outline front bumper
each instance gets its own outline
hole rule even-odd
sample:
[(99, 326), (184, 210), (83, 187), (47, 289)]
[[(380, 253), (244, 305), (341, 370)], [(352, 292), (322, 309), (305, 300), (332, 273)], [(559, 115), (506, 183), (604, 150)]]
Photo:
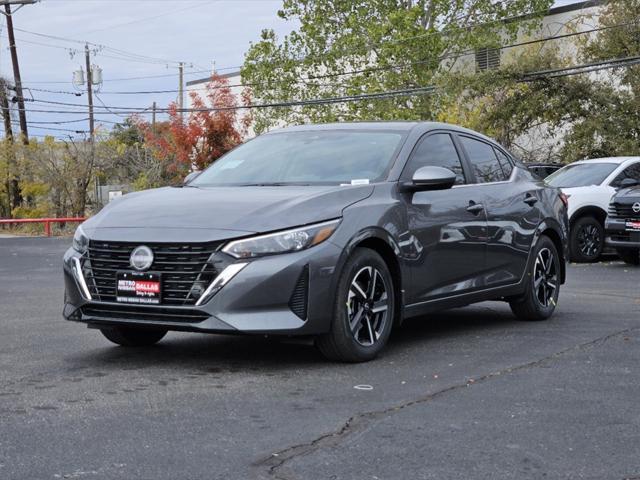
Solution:
[[(80, 256), (74, 249), (69, 249), (64, 256), (65, 301), (63, 316), (68, 320), (85, 323), (93, 327), (104, 327), (120, 325), (159, 328), (171, 330), (216, 333), (243, 333), (281, 335), (315, 335), (327, 332), (331, 326), (335, 271), (342, 250), (328, 241), (304, 251), (264, 257), (253, 260), (235, 276), (207, 302), (200, 306), (170, 306), (135, 305), (87, 300), (82, 283), (73, 265)], [(291, 305), (296, 302), (306, 301), (306, 318), (301, 318), (301, 309)]]
[(614, 248), (640, 248), (640, 232), (626, 231), (626, 220), (624, 219), (614, 218), (608, 217), (605, 223), (605, 242), (606, 246)]

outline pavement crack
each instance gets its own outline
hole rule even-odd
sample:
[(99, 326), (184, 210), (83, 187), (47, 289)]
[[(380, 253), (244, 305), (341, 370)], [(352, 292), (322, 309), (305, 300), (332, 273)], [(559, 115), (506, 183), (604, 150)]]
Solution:
[(281, 480), (292, 480), (296, 478), (294, 473), (286, 470), (286, 465), (293, 460), (310, 454), (324, 448), (336, 446), (349, 436), (364, 429), (372, 422), (413, 406), (425, 403), (451, 392), (464, 389), (474, 385), (479, 384), (500, 376), (524, 370), (538, 367), (548, 362), (572, 353), (588, 349), (605, 343), (612, 338), (627, 335), (640, 329), (640, 327), (633, 327), (607, 334), (597, 338), (553, 353), (542, 358), (475, 377), (470, 377), (464, 382), (458, 383), (429, 394), (384, 409), (360, 413), (353, 415), (336, 430), (321, 435), (310, 441), (290, 446), (254, 463), (254, 467), (261, 468), (266, 467), (269, 477)]

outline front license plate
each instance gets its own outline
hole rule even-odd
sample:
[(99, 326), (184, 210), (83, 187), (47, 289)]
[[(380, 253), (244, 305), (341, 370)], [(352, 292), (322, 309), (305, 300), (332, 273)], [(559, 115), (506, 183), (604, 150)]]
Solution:
[(627, 231), (636, 232), (640, 232), (640, 220), (627, 220), (625, 224), (625, 227)]
[(116, 301), (121, 303), (144, 304), (152, 304), (156, 305), (160, 303), (161, 295), (161, 279), (160, 274), (154, 273), (126, 272), (118, 272), (116, 282)]

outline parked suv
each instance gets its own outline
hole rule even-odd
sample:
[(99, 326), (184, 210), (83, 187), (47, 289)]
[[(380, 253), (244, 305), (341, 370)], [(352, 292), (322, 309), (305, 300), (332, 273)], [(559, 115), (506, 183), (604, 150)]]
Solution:
[(230, 152), (183, 186), (126, 194), (80, 226), (64, 259), (66, 294), (64, 317), (100, 329), (109, 340), (124, 346), (150, 345), (160, 340), (168, 330), (312, 337), (326, 357), (346, 361), (369, 361), (384, 347), (393, 326), (410, 317), (487, 300), (507, 301), (519, 319), (544, 320), (553, 314), (564, 279), (568, 226), (565, 202), (560, 191), (537, 180), (501, 146), (481, 134), (443, 123), (360, 123), (292, 127), (262, 135)]
[(604, 226), (608, 208), (612, 197), (621, 186), (624, 181), (628, 179), (640, 182), (640, 157), (614, 157), (579, 161), (568, 165), (545, 179), (546, 184), (560, 188), (567, 195), (569, 204), (570, 236), (570, 246), (571, 260), (575, 262), (592, 262), (598, 260), (605, 244)]
[(622, 187), (612, 199), (609, 209), (608, 216), (606, 222), (606, 244), (615, 249), (622, 260), (627, 263), (633, 265), (640, 265), (640, 183), (633, 180), (624, 180)]

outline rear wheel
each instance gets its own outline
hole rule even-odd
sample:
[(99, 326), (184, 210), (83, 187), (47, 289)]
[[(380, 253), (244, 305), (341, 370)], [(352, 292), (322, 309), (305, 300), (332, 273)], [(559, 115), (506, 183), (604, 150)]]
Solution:
[(535, 257), (529, 272), (525, 293), (520, 297), (510, 301), (510, 306), (514, 314), (521, 320), (536, 321), (548, 319), (553, 313), (557, 304), (560, 288), (560, 274), (561, 270), (559, 256), (555, 245), (549, 237), (543, 236), (537, 242), (534, 252)]
[(333, 310), (333, 319), (330, 332), (317, 338), (316, 344), (324, 356), (332, 360), (351, 362), (363, 362), (373, 359), (383, 349), (390, 335), (395, 307), (395, 297), (392, 277), (386, 264), (378, 252), (365, 248), (358, 249), (347, 261), (339, 278)]
[(109, 340), (114, 343), (122, 346), (131, 347), (149, 346), (158, 343), (166, 334), (168, 330), (144, 329), (140, 329), (128, 327), (111, 327), (101, 329), (102, 334)]
[(617, 249), (616, 251), (618, 255), (626, 264), (633, 265), (640, 265), (640, 248), (635, 248), (633, 249)]
[(604, 244), (604, 229), (602, 224), (595, 217), (589, 216), (585, 216), (575, 221), (571, 228), (570, 244), (571, 256), (572, 261), (579, 263), (587, 263), (597, 261), (602, 252)]

